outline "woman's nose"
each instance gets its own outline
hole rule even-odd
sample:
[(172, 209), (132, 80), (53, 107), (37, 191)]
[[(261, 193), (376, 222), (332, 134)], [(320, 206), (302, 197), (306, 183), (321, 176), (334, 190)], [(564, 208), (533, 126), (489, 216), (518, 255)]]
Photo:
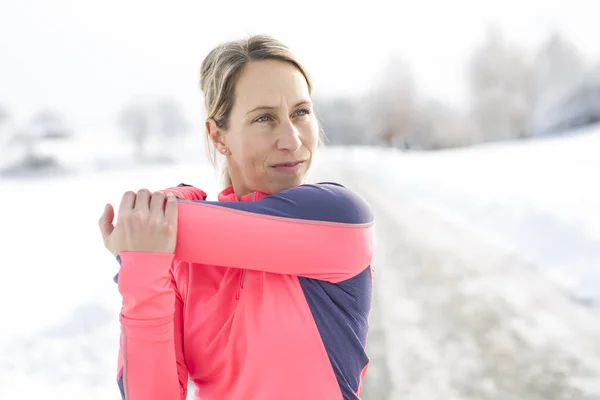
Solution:
[(284, 150), (295, 151), (301, 146), (300, 133), (295, 125), (290, 121), (286, 121), (288, 122), (281, 127), (281, 131), (278, 140), (278, 149)]

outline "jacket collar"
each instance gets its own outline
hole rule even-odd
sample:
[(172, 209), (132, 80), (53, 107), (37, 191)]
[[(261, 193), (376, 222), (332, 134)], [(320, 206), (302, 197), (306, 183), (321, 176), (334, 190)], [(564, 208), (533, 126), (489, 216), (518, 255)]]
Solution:
[(253, 192), (243, 196), (239, 200), (233, 189), (233, 186), (231, 185), (220, 192), (218, 196), (218, 200), (222, 202), (246, 202), (257, 201), (269, 195), (261, 192)]

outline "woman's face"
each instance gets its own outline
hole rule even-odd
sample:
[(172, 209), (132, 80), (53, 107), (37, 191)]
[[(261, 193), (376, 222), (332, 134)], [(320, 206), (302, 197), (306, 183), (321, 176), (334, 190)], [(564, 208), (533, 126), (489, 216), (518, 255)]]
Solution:
[(262, 60), (249, 63), (241, 73), (236, 84), (235, 102), (229, 118), (227, 132), (220, 131), (212, 122), (209, 131), (219, 153), (226, 149), (228, 168), (236, 194), (240, 196), (255, 191), (274, 193), (303, 184), (311, 164), (314, 152), (318, 144), (319, 130), (318, 123), (314, 115), (307, 83), (301, 72), (290, 63), (272, 60)]

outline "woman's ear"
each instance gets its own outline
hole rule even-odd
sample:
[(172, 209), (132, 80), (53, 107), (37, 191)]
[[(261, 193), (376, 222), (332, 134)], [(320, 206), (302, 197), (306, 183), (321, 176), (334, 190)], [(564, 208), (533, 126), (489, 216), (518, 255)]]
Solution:
[(211, 118), (208, 118), (205, 123), (206, 131), (211, 141), (215, 147), (218, 153), (227, 154), (227, 148), (223, 140), (223, 132), (221, 128), (219, 128), (215, 120)]

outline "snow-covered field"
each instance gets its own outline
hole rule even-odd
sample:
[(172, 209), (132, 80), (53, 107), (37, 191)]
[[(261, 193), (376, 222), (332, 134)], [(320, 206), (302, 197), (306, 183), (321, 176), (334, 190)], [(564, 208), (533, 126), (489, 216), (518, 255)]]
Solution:
[[(105, 173), (93, 173), (42, 180), (0, 180), (1, 205), (5, 215), (0, 230), (4, 245), (0, 261), (1, 282), (0, 287), (0, 399), (104, 399), (119, 398), (115, 380), (118, 337), (117, 317), (120, 299), (112, 279), (118, 265), (103, 247), (97, 228), (97, 220), (106, 201), (118, 203), (122, 191), (144, 187), (159, 189), (185, 182), (203, 187), (213, 198), (217, 191), (216, 177), (207, 163), (198, 163)], [(578, 298), (600, 298), (600, 190), (597, 184), (600, 167), (600, 130), (592, 130), (586, 134), (553, 140), (491, 145), (478, 148), (425, 154), (410, 154), (372, 149), (331, 149), (324, 151), (314, 168), (319, 180), (337, 179), (336, 167), (345, 168), (345, 179), (352, 180), (352, 171), (368, 179), (375, 190), (385, 190), (386, 198), (392, 199), (385, 210), (402, 209), (403, 204), (409, 204), (436, 218), (443, 218), (468, 227), (479, 235), (527, 258), (544, 274), (576, 290)]]

